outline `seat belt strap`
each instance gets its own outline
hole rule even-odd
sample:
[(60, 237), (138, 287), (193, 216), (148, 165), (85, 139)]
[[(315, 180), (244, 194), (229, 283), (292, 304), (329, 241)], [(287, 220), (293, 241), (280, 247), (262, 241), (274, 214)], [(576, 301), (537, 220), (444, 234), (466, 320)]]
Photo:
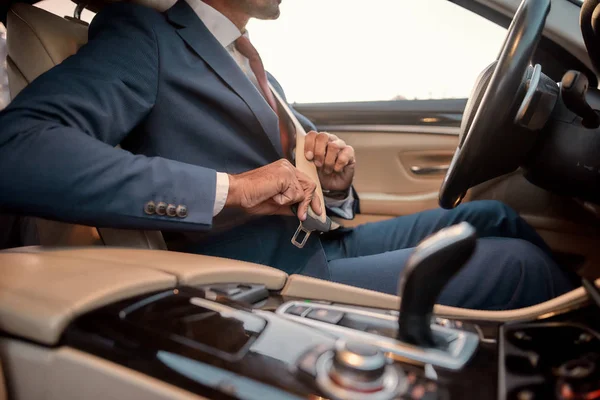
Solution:
[[(296, 135), (295, 160), (295, 164), (296, 168), (311, 178), (317, 185), (315, 192), (319, 198), (321, 205), (322, 215), (318, 215), (309, 207), (306, 221), (301, 221), (291, 241), (297, 247), (302, 248), (306, 243), (311, 233), (315, 231), (322, 233), (337, 229), (341, 226), (334, 222), (326, 215), (324, 198), (316, 167), (313, 162), (306, 159), (304, 151), (306, 132), (288, 105), (269, 82), (269, 86), (279, 106), (288, 116), (293, 126)], [(295, 213), (298, 207), (292, 207)]]

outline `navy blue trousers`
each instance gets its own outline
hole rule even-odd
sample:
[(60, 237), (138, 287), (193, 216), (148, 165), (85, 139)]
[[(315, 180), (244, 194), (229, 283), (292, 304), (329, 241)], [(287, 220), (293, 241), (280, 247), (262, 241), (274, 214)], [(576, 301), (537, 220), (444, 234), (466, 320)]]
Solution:
[(379, 222), (362, 225), (345, 234), (322, 239), (332, 280), (341, 283), (396, 295), (398, 278), (413, 249), (421, 240), (442, 228), (464, 221), (468, 222), (476, 228), (479, 237), (475, 253), (464, 268), (449, 282), (438, 300), (440, 304), (476, 309), (498, 310), (518, 308), (540, 303), (571, 290), (573, 286), (566, 274), (553, 260), (548, 247), (535, 230), (506, 205), (496, 201), (476, 201), (463, 204), (452, 210), (436, 209)]

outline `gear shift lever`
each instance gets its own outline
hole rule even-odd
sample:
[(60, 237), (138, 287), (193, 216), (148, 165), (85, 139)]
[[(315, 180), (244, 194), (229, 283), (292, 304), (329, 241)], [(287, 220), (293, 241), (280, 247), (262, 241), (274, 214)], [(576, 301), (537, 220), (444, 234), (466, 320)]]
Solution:
[(586, 99), (586, 93), (589, 86), (589, 82), (586, 76), (582, 73), (578, 71), (570, 70), (563, 77), (561, 83), (561, 96), (566, 107), (574, 113), (582, 118), (582, 125), (591, 129), (597, 129), (600, 125), (600, 117), (596, 112), (589, 104)]
[(405, 268), (400, 278), (398, 294), (401, 298), (400, 313), (398, 324), (398, 339), (405, 342), (426, 347), (432, 347), (436, 345), (431, 328), (431, 319), (435, 303), (442, 290), (451, 278), (463, 267), (474, 251), (476, 244), (476, 230), (469, 224), (464, 222), (442, 230), (421, 242), (409, 259)]

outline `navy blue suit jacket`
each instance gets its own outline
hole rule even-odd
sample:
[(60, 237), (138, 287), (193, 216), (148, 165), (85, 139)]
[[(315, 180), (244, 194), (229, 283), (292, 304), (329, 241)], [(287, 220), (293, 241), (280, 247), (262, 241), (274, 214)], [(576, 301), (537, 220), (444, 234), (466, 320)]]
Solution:
[[(22, 91), (0, 115), (0, 207), (34, 215), (87, 225), (167, 231), (168, 244), (177, 250), (195, 251), (268, 264), (287, 271), (326, 277), (326, 262), (319, 239), (314, 234), (304, 250), (296, 249), (289, 241), (299, 221), (291, 217), (267, 217), (253, 222), (235, 211), (225, 210), (213, 221), (216, 179), (216, 171), (235, 174), (254, 169), (282, 158), (277, 117), (260, 93), (186, 3), (181, 1), (163, 14), (131, 3), (118, 3), (108, 6), (94, 18), (89, 31), (89, 42), (78, 53), (38, 78)], [(186, 206), (189, 214), (185, 218), (145, 214), (143, 206), (150, 201)], [(308, 128), (313, 128), (306, 118), (298, 116)]]

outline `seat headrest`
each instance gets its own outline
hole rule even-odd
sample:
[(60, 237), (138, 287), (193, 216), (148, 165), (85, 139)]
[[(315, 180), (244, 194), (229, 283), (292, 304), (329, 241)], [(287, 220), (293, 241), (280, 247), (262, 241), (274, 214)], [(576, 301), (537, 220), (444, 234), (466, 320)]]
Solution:
[[(41, 9), (24, 3), (15, 3), (11, 8), (7, 16), (7, 25), (12, 33), (7, 37), (8, 69), (10, 92), (13, 98), (28, 84), (40, 75), (77, 52), (81, 46), (87, 42), (87, 24), (71, 18), (65, 19)], [(126, 0), (163, 12), (172, 7), (178, 0)], [(77, 3), (85, 1), (86, 7), (92, 11), (97, 12), (106, 5), (121, 0), (72, 0)]]
[(178, 0), (71, 0), (77, 4), (82, 4), (88, 9), (93, 12), (98, 12), (104, 7), (109, 4), (116, 2), (123, 1), (128, 1), (154, 9), (160, 12), (164, 12), (173, 6)]
[[(7, 17), (7, 26), (10, 33), (7, 37), (7, 44), (9, 67), (16, 67), (27, 82), (31, 82), (40, 75), (77, 52), (81, 46), (87, 42), (87, 25), (67, 20), (36, 7), (23, 3), (16, 3), (11, 8)], [(13, 90), (11, 81), (11, 92), (14, 96), (20, 90)]]

